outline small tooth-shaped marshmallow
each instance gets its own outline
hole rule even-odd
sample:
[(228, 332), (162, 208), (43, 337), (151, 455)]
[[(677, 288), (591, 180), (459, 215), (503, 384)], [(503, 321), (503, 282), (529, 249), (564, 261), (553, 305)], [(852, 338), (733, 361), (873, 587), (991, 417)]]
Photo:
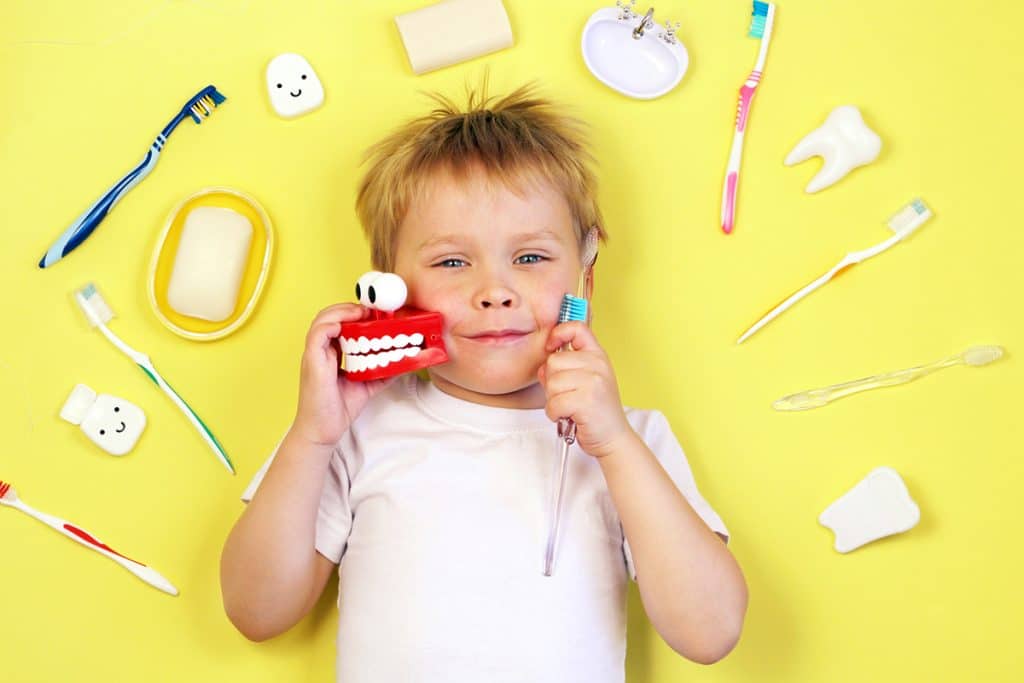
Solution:
[(370, 341), (364, 336), (360, 336), (357, 341), (357, 348), (360, 353), (367, 353), (371, 350), (370, 347)]
[(407, 357), (415, 357), (419, 352), (421, 348), (413, 346), (402, 350)]
[(405, 347), (409, 342), (409, 337), (404, 334), (398, 334), (394, 339), (394, 348), (400, 348)]
[(381, 348), (385, 350), (390, 350), (393, 346), (393, 339), (388, 335), (386, 335), (381, 338)]
[(403, 349), (394, 349), (388, 352), (388, 357), (391, 362), (396, 362), (400, 360), (405, 357), (405, 353)]
[(379, 367), (383, 368), (388, 366), (390, 362), (389, 353), (383, 352), (376, 356)]
[(824, 161), (822, 167), (806, 188), (806, 193), (814, 193), (826, 188), (839, 181), (854, 169), (872, 162), (879, 156), (882, 145), (881, 138), (866, 125), (859, 110), (851, 105), (844, 105), (833, 110), (822, 125), (804, 137), (793, 149), (785, 159), (785, 164), (789, 166), (799, 163), (813, 156), (821, 156)]
[(342, 337), (341, 340), (342, 349), (345, 354), (349, 354), (355, 352), (354, 345), (354, 341), (351, 339)]
[(361, 368), (360, 367), (359, 358), (355, 356), (346, 355), (345, 360), (345, 365), (346, 371), (351, 372), (359, 372)]
[(366, 369), (372, 370), (378, 368), (378, 359), (376, 355), (371, 355), (366, 357), (365, 356)]
[(418, 346), (422, 343), (424, 338), (421, 333), (415, 333), (410, 336), (410, 343), (414, 345)]
[(382, 342), (380, 338), (374, 338), (370, 340), (370, 349), (373, 351), (377, 351), (381, 350)]

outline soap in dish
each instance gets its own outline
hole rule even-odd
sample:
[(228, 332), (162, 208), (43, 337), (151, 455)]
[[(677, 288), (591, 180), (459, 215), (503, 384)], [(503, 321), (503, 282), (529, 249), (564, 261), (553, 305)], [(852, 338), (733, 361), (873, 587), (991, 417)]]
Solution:
[(157, 318), (174, 333), (193, 340), (207, 341), (221, 338), (235, 331), (251, 316), (267, 281), (274, 243), (273, 231), (269, 216), (253, 198), (230, 188), (215, 187), (202, 190), (180, 202), (170, 213), (156, 244), (150, 266), (147, 285), (150, 305)]
[(175, 258), (167, 293), (168, 303), (177, 313), (213, 322), (221, 322), (230, 317), (236, 306), (241, 281), (248, 258), (253, 232), (252, 224), (246, 217), (226, 207), (201, 206), (191, 210), (186, 217)]

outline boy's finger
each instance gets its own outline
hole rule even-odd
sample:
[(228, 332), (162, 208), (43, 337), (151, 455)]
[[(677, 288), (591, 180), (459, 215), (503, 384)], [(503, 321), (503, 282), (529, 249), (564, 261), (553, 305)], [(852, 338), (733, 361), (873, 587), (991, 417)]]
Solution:
[(570, 390), (551, 397), (547, 401), (545, 407), (545, 413), (550, 420), (555, 421), (565, 417), (574, 417), (576, 405), (575, 396), (575, 390)]
[(310, 329), (306, 339), (306, 344), (307, 348), (325, 349), (329, 345), (341, 335), (341, 325), (339, 321), (327, 321), (314, 324)]
[(546, 376), (545, 392), (548, 400), (565, 393), (581, 390), (585, 390), (601, 382), (601, 376), (591, 370), (585, 369), (575, 369), (550, 374)]
[(370, 314), (370, 310), (360, 304), (352, 303), (340, 303), (328, 307), (320, 311), (313, 319), (311, 326), (326, 322), (332, 322), (337, 323), (359, 321), (366, 317)]
[(560, 372), (577, 369), (592, 368), (596, 367), (598, 358), (592, 353), (584, 352), (583, 351), (571, 353), (554, 353), (550, 354), (544, 364), (549, 375)]
[(570, 343), (573, 350), (600, 350), (598, 343), (589, 327), (583, 321), (571, 321), (553, 326), (546, 344), (546, 351), (552, 352)]

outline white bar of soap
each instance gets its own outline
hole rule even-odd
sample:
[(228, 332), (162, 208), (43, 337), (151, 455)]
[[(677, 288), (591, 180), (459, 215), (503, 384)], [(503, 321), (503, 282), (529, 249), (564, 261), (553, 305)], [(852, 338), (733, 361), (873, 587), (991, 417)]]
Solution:
[(236, 306), (241, 282), (247, 264), (253, 232), (252, 223), (244, 216), (228, 208), (202, 206), (195, 208), (186, 216), (169, 283), (167, 295), (169, 305), (179, 314), (219, 323), (230, 317)]
[(420, 74), (471, 59), (512, 46), (513, 38), (510, 22), (502, 0), (443, 0), (437, 3), (394, 17), (414, 73)]

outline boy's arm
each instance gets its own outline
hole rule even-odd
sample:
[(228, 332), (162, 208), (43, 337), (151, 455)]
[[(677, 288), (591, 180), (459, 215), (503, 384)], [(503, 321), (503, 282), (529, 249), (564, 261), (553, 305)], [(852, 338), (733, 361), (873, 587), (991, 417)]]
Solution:
[(724, 657), (738, 642), (747, 604), (747, 589), (740, 568), (726, 546), (698, 516), (645, 443), (630, 426), (622, 408), (615, 377), (610, 362), (588, 327), (581, 322), (565, 322), (553, 328), (546, 347), (550, 353), (570, 342), (574, 353), (552, 353), (537, 373), (547, 395), (546, 414), (554, 421), (565, 415), (576, 422), (578, 446), (599, 461), (631, 551), (644, 607), (655, 629), (675, 651), (699, 663), (711, 663)]
[(243, 635), (254, 641), (266, 640), (287, 630), (303, 618), (315, 605), (336, 565), (314, 549), (318, 507), (333, 448), (311, 443), (298, 436), (293, 428), (285, 437), (255, 496), (236, 523), (225, 544), (221, 560), (221, 583), (224, 608), (230, 620)]
[(222, 553), (221, 578), (224, 607), (232, 623), (251, 640), (263, 640), (279, 634), (298, 622), (316, 604), (334, 565), (315, 550), (317, 513), (335, 446), (374, 394), (383, 389), (390, 381), (351, 382), (340, 376), (338, 339), (343, 323), (365, 319), (372, 311), (357, 304), (342, 303), (324, 309), (315, 317), (307, 335), (301, 363), (299, 402), (295, 420), (282, 443), (255, 496), (231, 532)]
[(747, 604), (747, 587), (739, 566), (721, 538), (710, 530), (689, 504), (649, 449), (636, 433), (630, 430), (598, 459), (629, 543), (643, 605), (652, 624), (669, 646), (688, 659), (705, 664), (713, 663), (728, 654), (738, 641)]

